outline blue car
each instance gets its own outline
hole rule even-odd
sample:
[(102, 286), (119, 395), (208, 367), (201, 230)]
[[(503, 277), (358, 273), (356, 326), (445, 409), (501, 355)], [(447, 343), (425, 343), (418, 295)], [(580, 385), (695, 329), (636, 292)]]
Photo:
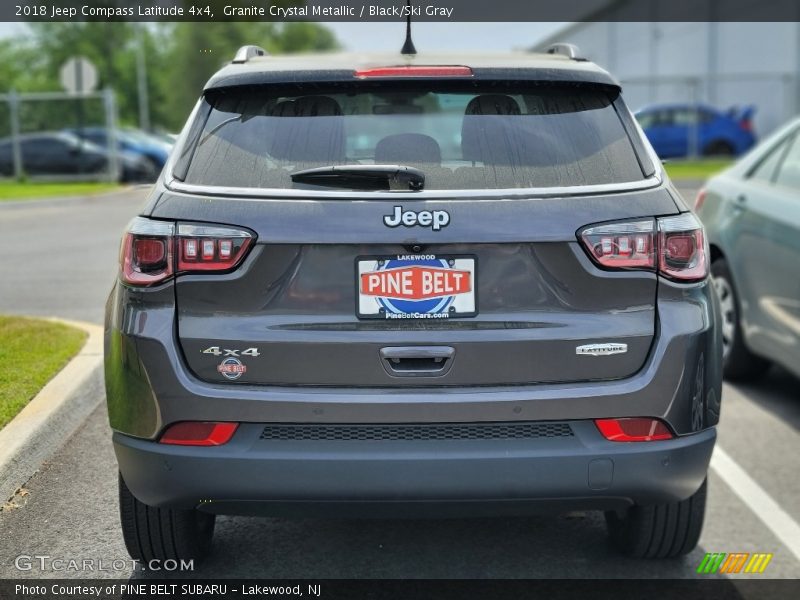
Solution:
[(741, 109), (734, 107), (724, 113), (706, 105), (672, 104), (645, 107), (634, 114), (659, 158), (679, 158), (693, 155), (712, 156), (739, 156), (751, 148), (756, 142), (752, 122), (755, 107)]
[[(141, 156), (149, 161), (156, 171), (160, 171), (166, 162), (172, 145), (145, 133), (130, 129), (117, 129), (116, 134), (119, 147), (123, 151)], [(70, 129), (69, 132), (102, 147), (108, 147), (108, 128), (94, 126), (80, 129)]]

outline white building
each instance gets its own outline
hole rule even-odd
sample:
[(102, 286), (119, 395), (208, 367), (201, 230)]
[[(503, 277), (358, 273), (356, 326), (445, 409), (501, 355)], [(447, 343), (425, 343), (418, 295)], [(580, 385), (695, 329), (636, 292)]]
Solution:
[[(531, 48), (539, 52), (554, 42), (574, 43), (579, 47), (583, 56), (605, 68), (622, 82), (626, 101), (633, 111), (647, 104), (698, 101), (723, 109), (733, 106), (756, 105), (755, 126), (757, 134), (762, 137), (793, 116), (800, 113), (800, 23), (664, 22), (616, 22), (610, 21), (574, 23)], [(613, 8), (602, 14), (602, 19), (614, 19)]]

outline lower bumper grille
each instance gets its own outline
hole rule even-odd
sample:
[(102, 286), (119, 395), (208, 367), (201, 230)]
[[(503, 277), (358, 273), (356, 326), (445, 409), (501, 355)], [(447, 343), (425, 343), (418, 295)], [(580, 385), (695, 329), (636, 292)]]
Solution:
[(259, 438), (265, 440), (292, 441), (417, 441), (550, 438), (574, 436), (572, 429), (568, 423), (548, 422), (521, 422), (515, 423), (425, 424), (387, 424), (343, 425), (289, 424), (267, 425)]

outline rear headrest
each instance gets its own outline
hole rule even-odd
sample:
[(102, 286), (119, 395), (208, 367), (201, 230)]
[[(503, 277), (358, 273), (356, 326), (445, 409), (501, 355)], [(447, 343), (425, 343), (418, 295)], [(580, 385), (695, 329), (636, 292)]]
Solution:
[(334, 99), (327, 96), (305, 96), (292, 101), (280, 101), (273, 109), (270, 116), (279, 117), (273, 127), (270, 153), (273, 158), (299, 163), (314, 163), (335, 164), (345, 162), (345, 138), (341, 107)]
[(518, 163), (518, 146), (514, 141), (516, 135), (513, 123), (507, 116), (522, 114), (519, 105), (511, 96), (497, 94), (487, 94), (474, 97), (467, 105), (462, 123), (462, 138), (461, 142), (463, 159), (466, 160), (508, 165)]
[(500, 94), (485, 94), (474, 97), (468, 104), (465, 110), (465, 115), (519, 115), (521, 112), (519, 105), (512, 97)]
[(278, 102), (270, 111), (270, 116), (274, 116), (285, 117), (294, 116), (294, 106), (295, 102), (292, 100), (286, 100)]
[(377, 144), (375, 150), (375, 164), (410, 163), (431, 163), (441, 165), (441, 149), (435, 139), (427, 135), (414, 133), (403, 133), (384, 137)]
[(341, 107), (336, 100), (327, 96), (306, 96), (294, 100), (294, 112), (295, 116), (306, 116), (310, 117), (325, 116), (339, 116), (343, 114)]

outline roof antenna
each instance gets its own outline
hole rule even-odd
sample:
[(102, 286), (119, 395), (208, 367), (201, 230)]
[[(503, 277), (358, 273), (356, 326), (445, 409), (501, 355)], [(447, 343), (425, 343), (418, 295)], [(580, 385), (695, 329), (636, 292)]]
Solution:
[(406, 36), (404, 44), (401, 50), (401, 54), (406, 55), (416, 55), (417, 53), (411, 37), (411, 0), (407, 0), (407, 6), (408, 8), (407, 17)]

